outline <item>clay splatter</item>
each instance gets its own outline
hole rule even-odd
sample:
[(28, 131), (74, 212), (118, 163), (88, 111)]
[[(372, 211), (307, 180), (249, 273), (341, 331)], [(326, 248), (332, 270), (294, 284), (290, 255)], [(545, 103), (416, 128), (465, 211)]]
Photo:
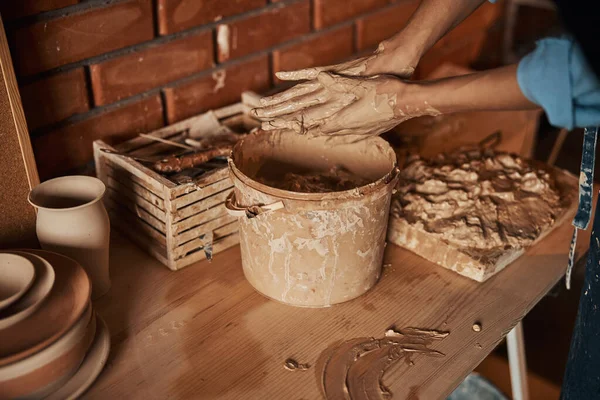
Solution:
[(388, 330), (383, 338), (358, 338), (346, 341), (325, 352), (329, 355), (326, 359), (320, 381), (324, 395), (329, 400), (355, 400), (388, 399), (392, 397), (391, 391), (384, 385), (383, 380), (386, 371), (393, 365), (402, 360), (408, 365), (414, 365), (411, 358), (412, 354), (417, 353), (435, 357), (443, 357), (445, 354), (427, 347), (435, 341), (443, 340), (450, 333), (431, 330), (425, 330), (414, 328), (406, 328), (397, 331), (393, 329)]
[(285, 360), (284, 364), (284, 368), (291, 371), (304, 371), (309, 369), (311, 365), (299, 363), (295, 360), (291, 358), (289, 358)]

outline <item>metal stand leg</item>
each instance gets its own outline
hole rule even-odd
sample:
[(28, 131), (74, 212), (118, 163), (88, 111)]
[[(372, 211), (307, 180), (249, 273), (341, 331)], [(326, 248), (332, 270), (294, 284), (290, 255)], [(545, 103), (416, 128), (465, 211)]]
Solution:
[(512, 392), (513, 400), (528, 400), (529, 396), (527, 380), (527, 375), (526, 360), (524, 342), (523, 331), (521, 321), (507, 334), (508, 357), (510, 372)]

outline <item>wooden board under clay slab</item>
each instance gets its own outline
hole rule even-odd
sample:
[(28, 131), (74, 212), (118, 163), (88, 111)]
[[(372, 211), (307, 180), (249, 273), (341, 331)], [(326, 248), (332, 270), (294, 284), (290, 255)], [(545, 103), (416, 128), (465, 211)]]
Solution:
[(2, 154), (0, 161), (0, 249), (20, 247), (37, 247), (37, 241), (35, 233), (35, 223), (36, 215), (34, 209), (27, 201), (28, 192), (39, 183), (39, 179), (26, 123), (4, 29), (0, 19), (0, 147)]

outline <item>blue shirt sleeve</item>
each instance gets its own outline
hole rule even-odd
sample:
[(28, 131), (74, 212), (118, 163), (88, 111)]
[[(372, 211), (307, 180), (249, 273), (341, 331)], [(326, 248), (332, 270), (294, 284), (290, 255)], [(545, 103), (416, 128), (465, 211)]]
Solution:
[(523, 58), (518, 66), (517, 77), (519, 86), (524, 95), (531, 101), (544, 109), (552, 125), (569, 129), (577, 127), (600, 126), (600, 82), (587, 63), (580, 47), (573, 41), (567, 38), (548, 38), (538, 42), (535, 50)]

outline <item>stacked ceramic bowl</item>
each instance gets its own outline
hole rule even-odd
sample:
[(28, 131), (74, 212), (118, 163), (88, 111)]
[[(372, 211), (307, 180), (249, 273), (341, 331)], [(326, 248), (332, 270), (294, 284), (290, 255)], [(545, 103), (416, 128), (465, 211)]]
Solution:
[(77, 262), (58, 254), (41, 250), (7, 251), (0, 253), (0, 399), (68, 399), (77, 398), (91, 385), (100, 373), (107, 360), (110, 346), (110, 337), (106, 325), (94, 311), (90, 300), (91, 284), (87, 274)]

